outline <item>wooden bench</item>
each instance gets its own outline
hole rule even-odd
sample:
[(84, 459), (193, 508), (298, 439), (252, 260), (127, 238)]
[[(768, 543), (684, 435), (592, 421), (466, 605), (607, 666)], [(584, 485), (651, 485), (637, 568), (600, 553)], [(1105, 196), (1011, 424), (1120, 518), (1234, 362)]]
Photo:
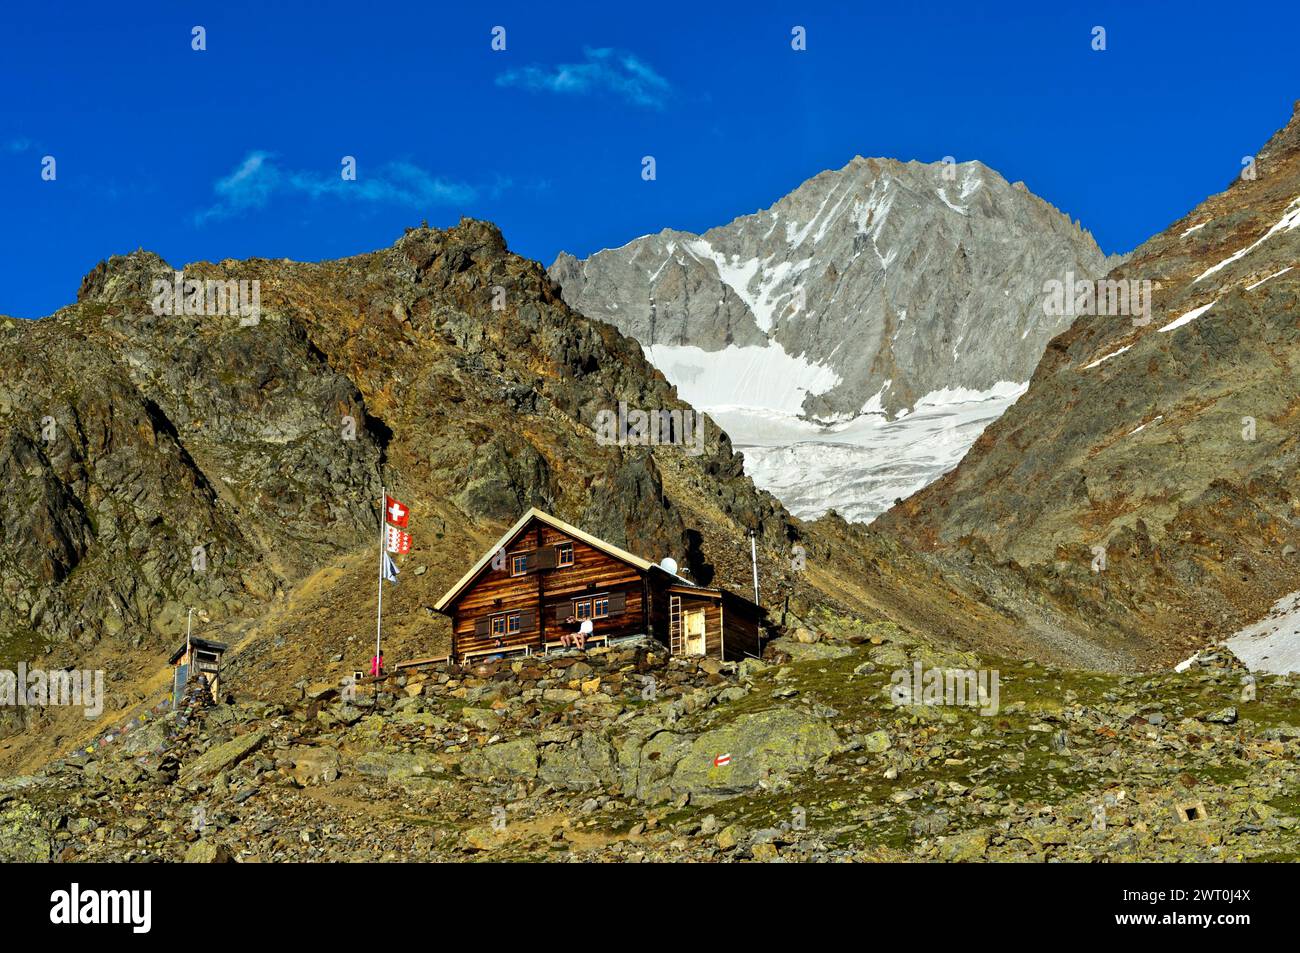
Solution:
[(526, 656), (531, 655), (531, 645), (515, 645), (506, 647), (500, 647), (472, 650), (460, 653), (459, 660), (463, 663), (476, 658), (495, 656), (499, 655), (505, 657), (520, 653)]
[[(609, 636), (605, 634), (594, 634), (586, 637), (585, 642), (585, 647), (590, 647), (595, 643), (600, 643), (607, 647), (609, 643)], [(545, 654), (549, 654), (553, 649), (576, 648), (576, 646), (565, 646), (560, 640), (548, 641), (544, 644), (544, 650)]]
[(451, 656), (439, 656), (411, 660), (398, 663), (395, 666), (395, 670), (402, 670), (449, 662)]

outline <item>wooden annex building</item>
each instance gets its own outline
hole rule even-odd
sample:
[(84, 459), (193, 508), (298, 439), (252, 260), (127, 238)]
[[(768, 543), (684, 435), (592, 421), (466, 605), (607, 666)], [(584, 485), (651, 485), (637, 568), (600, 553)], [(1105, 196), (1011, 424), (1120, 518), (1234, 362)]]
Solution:
[(666, 644), (673, 655), (705, 655), (728, 660), (760, 655), (763, 609), (751, 601), (720, 588), (700, 586), (670, 570), (599, 539), (535, 507), (523, 515), (434, 606), (452, 622), (452, 657), (461, 661), (494, 654), (544, 652), (559, 645), (562, 635), (578, 628), (566, 619), (592, 620), (595, 642), (636, 635), (648, 635)]

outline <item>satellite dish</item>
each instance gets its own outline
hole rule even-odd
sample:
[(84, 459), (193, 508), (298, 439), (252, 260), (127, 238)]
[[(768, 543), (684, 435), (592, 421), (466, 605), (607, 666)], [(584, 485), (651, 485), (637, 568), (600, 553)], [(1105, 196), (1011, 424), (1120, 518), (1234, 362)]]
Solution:
[(678, 563), (671, 557), (664, 557), (659, 564), (662, 569), (670, 574), (676, 575), (678, 571)]

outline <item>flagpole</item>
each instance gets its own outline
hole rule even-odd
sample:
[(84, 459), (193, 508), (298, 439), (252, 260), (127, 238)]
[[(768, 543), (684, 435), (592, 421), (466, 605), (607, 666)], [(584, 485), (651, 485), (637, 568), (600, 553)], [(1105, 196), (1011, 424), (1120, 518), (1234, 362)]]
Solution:
[(381, 651), (382, 617), (382, 601), (384, 570), (385, 516), (384, 509), (386, 498), (386, 488), (381, 486), (380, 509), (379, 548), (377, 616), (376, 646), (375, 659), (377, 664)]

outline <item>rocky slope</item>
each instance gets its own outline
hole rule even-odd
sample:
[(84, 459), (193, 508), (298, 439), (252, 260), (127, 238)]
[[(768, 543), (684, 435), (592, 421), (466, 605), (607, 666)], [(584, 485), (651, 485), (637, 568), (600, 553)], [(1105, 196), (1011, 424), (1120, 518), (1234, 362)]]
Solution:
[(983, 434), (957, 469), (882, 517), (882, 530), (911, 540), (952, 567), (982, 555), (1037, 591), (1046, 592), (1069, 614), (1149, 642), (1168, 661), (1191, 644), (1226, 635), (1258, 617), (1300, 582), (1300, 445), (1295, 434), (1300, 398), (1300, 113), (1259, 150), (1255, 179), (1240, 178), (1139, 248), (1109, 278), (1155, 283), (1155, 310), (1148, 325), (1123, 316), (1084, 316), (1051, 343), (1024, 396)]
[[(1300, 846), (1298, 690), (1293, 679), (1261, 678), (1255, 699), (1242, 701), (1241, 671), (1227, 658), (1208, 656), (1187, 672), (1137, 677), (1088, 675), (943, 651), (888, 624), (867, 626), (821, 617), (822, 639), (807, 632), (773, 645), (768, 662), (667, 661), (654, 646), (623, 646), (543, 659), (419, 671), (341, 698), (332, 684), (304, 684), (293, 698), (161, 714), (83, 755), (57, 761), (38, 774), (0, 780), (0, 859), (7, 861), (292, 861), (461, 860), (632, 861), (1186, 861), (1295, 860)], [(913, 665), (992, 668), (1000, 674), (995, 706), (929, 704), (892, 688)]]
[[(851, 518), (868, 519), (952, 466), (984, 425), (1018, 395), (1050, 339), (1072, 321), (1068, 314), (1044, 314), (1043, 283), (1101, 274), (1107, 261), (1089, 234), (1054, 208), (978, 162), (927, 164), (857, 157), (842, 169), (820, 173), (770, 207), (699, 235), (667, 229), (580, 261), (563, 252), (549, 269), (572, 307), (610, 322), (638, 340), (685, 399), (711, 412), (745, 451), (753, 475), (802, 516), (817, 516), (831, 506)], [(879, 432), (891, 418), (924, 409), (931, 411), (915, 428), (906, 416), (890, 433)], [(843, 480), (855, 470), (873, 473), (861, 486)], [(867, 423), (846, 431), (844, 422), (865, 414)], [(847, 456), (823, 471), (820, 461)]]

